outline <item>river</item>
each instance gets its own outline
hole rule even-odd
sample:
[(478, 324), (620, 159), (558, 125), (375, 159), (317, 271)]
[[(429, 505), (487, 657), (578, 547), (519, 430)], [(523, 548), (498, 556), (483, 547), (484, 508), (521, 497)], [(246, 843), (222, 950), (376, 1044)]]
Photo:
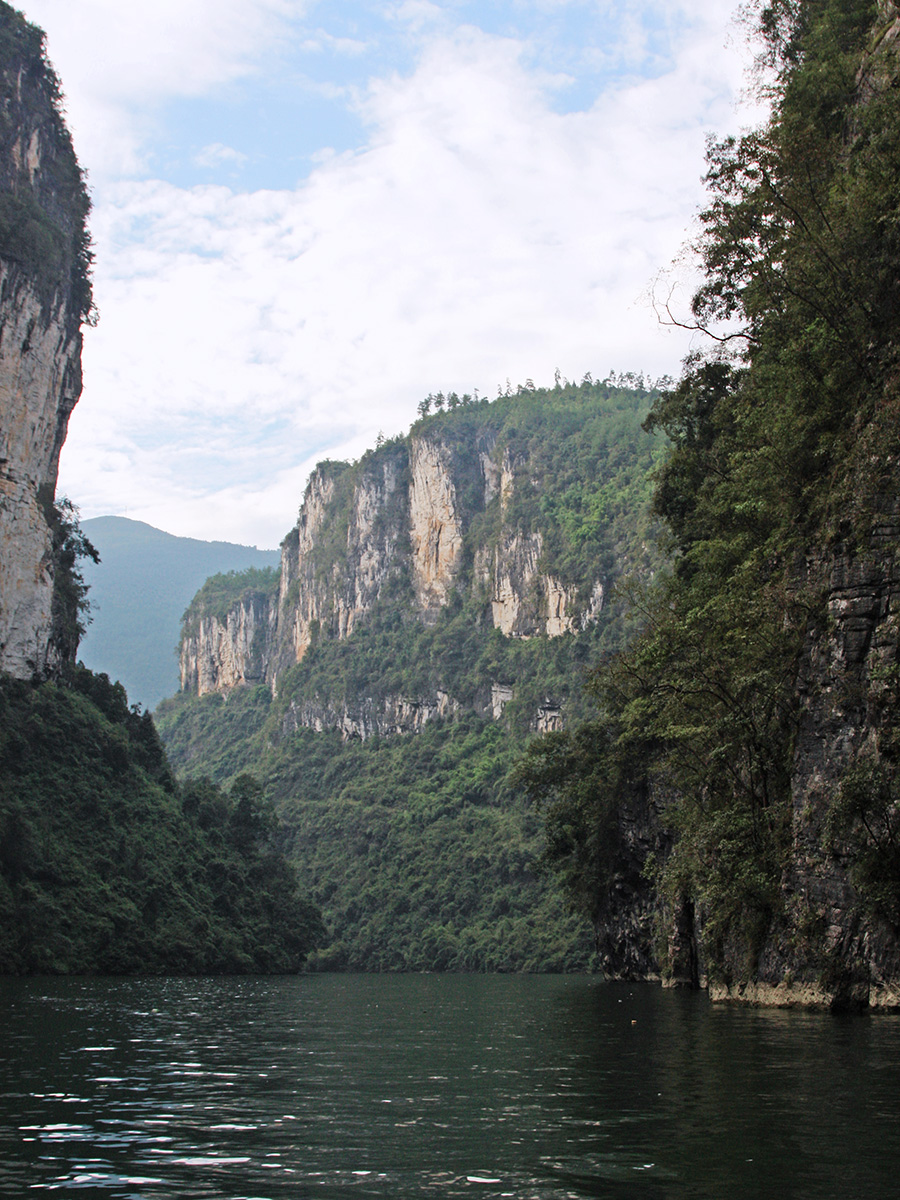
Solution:
[(577, 976), (335, 975), (272, 979), (130, 980), (88, 979), (0, 980), (1, 1041), (0, 1196), (17, 1197), (73, 1191), (80, 1197), (254, 1200), (317, 1197), (464, 1197), (554, 1200), (585, 1197), (738, 1200), (745, 1197), (879, 1199), (900, 1193), (900, 1017), (849, 1017), (711, 1006), (705, 996)]

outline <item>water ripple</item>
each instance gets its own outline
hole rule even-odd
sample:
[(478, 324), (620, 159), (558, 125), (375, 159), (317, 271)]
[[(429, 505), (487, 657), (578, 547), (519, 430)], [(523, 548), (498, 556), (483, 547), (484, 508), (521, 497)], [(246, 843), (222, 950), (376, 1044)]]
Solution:
[(4, 1035), (0, 1042), (0, 1196), (20, 1198), (33, 1191), (146, 1200), (297, 1200), (305, 1198), (513, 1197), (517, 1200), (618, 1200), (744, 1200), (775, 1194), (793, 1199), (891, 1195), (900, 1154), (900, 1021), (712, 1010), (702, 997), (576, 978), (319, 976), (277, 980), (0, 980)]

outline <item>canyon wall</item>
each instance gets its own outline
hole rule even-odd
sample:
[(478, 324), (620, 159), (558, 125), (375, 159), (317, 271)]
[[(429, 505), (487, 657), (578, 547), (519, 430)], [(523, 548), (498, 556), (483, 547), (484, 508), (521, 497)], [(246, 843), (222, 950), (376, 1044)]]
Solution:
[(800, 666), (798, 689), (802, 702), (793, 762), (791, 851), (783, 882), (784, 913), (762, 948), (757, 976), (751, 983), (711, 988), (714, 997), (780, 1004), (800, 1003), (842, 1008), (900, 1009), (900, 944), (897, 937), (897, 913), (872, 881), (896, 871), (896, 801), (890, 765), (896, 754), (895, 716), (900, 698), (897, 663), (900, 646), (900, 567), (893, 547), (900, 543), (900, 512), (881, 523), (867, 550), (845, 547), (810, 556), (806, 566), (807, 581), (821, 590), (825, 620), (810, 622)]
[(75, 646), (59, 627), (59, 606), (54, 604), (54, 499), (60, 451), (66, 435), (68, 419), (81, 391), (81, 324), (90, 311), (86, 222), (88, 199), (70, 139), (58, 109), (58, 83), (43, 55), (43, 35), (6, 5), (0, 6), (0, 367), (0, 669), (21, 679), (51, 675)]
[[(564, 580), (551, 562), (542, 528), (529, 528), (514, 505), (520, 490), (535, 490), (527, 459), (499, 445), (487, 415), (483, 426), (467, 427), (463, 437), (436, 425), (379, 447), (355, 464), (322, 463), (310, 477), (297, 523), (282, 543), (282, 562), (277, 594), (236, 594), (229, 612), (211, 613), (199, 595), (187, 617), (180, 651), (182, 691), (202, 695), (262, 681), (274, 690), (285, 671), (302, 660), (317, 637), (341, 641), (354, 633), (380, 606), (396, 606), (411, 620), (431, 627), (448, 605), (473, 603), (479, 621), (511, 638), (556, 637), (583, 629), (601, 615), (606, 584), (603, 579)], [(459, 712), (459, 700), (435, 685), (428, 693), (299, 701), (288, 709), (287, 726), (341, 730), (346, 737), (416, 731), (429, 720)], [(505, 680), (486, 680), (475, 710), (498, 718), (513, 693)], [(534, 729), (544, 731), (560, 727), (559, 704), (549, 696), (535, 708)]]

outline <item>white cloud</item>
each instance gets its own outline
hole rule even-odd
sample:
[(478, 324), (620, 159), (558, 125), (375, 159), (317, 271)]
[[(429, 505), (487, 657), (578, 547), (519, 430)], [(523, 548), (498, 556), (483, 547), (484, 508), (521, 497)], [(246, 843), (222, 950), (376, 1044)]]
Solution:
[(300, 48), (305, 51), (315, 53), (322, 53), (328, 51), (338, 54), (357, 56), (366, 52), (368, 48), (366, 41), (354, 38), (337, 37), (319, 28), (313, 35), (307, 38), (300, 44)]
[[(295, 190), (236, 194), (225, 187), (179, 188), (157, 180), (103, 182), (94, 216), (100, 329), (86, 331), (84, 395), (72, 417), (59, 482), (88, 516), (119, 511), (181, 534), (275, 545), (294, 521), (306, 475), (318, 457), (358, 456), (382, 429), (390, 436), (407, 428), (420, 398), (434, 389), (493, 392), (507, 379), (551, 383), (555, 367), (571, 378), (615, 369), (674, 374), (688, 343), (680, 332), (660, 328), (646, 297), (650, 282), (679, 252), (702, 194), (703, 144), (707, 131), (736, 126), (733, 102), (740, 80), (739, 54), (723, 48), (726, 6), (710, 4), (673, 46), (674, 70), (605, 92), (588, 112), (554, 113), (551, 78), (528, 68), (524, 43), (451, 26), (436, 4), (403, 4), (404, 20), (439, 19), (440, 34), (424, 35), (413, 74), (374, 79), (358, 106), (370, 135), (364, 150), (320, 155), (310, 178)], [(96, 159), (122, 171), (143, 149), (137, 98), (201, 91), (250, 71), (287, 16), (303, 6), (282, 0), (170, 0), (140, 11), (117, 0), (30, 0), (29, 17), (53, 12), (59, 47), (69, 27), (78, 38), (76, 17), (118, 13), (97, 83), (75, 73), (88, 143), (112, 136), (115, 151)], [(106, 70), (118, 44), (167, 61), (134, 62), (131, 86), (125, 64)], [(211, 161), (227, 161), (233, 152), (220, 142), (205, 147)], [(213, 46), (198, 48), (204, 28), (218, 29)], [(184, 44), (172, 42), (175, 13)], [(58, 62), (70, 90), (72, 73)]]
[(213, 142), (194, 156), (194, 164), (207, 170), (214, 170), (218, 167), (239, 167), (247, 161), (247, 156), (232, 146), (226, 146), (219, 142)]
[(408, 427), (419, 399), (433, 389), (493, 392), (507, 378), (550, 383), (556, 366), (570, 377), (616, 369), (673, 372), (686, 348), (684, 335), (660, 328), (644, 296), (653, 276), (677, 254), (699, 200), (705, 132), (735, 124), (732, 100), (740, 76), (736, 57), (722, 50), (722, 26), (711, 24), (685, 39), (672, 72), (607, 92), (589, 112), (554, 113), (541, 77), (523, 66), (521, 44), (466, 28), (427, 41), (412, 76), (375, 80), (360, 106), (371, 135), (364, 151), (330, 155), (298, 190), (236, 195), (224, 187), (179, 188), (153, 180), (106, 187), (94, 218), (101, 327), (87, 334), (85, 395), (72, 417), (61, 483), (88, 516), (118, 510), (181, 534), (274, 545), (293, 523), (305, 475), (318, 457), (359, 454), (382, 428), (389, 436)]
[(239, 166), (247, 161), (247, 156), (233, 148), (220, 143), (213, 143), (204, 147), (194, 157), (193, 161), (195, 165), (204, 169), (216, 169), (226, 165)]
[(298, 17), (306, 8), (306, 0), (155, 0), (151, 5), (118, 0), (20, 0), (26, 17), (47, 31), (49, 56), (63, 81), (69, 117), (81, 161), (96, 180), (143, 170), (147, 143), (154, 130), (157, 106), (175, 97), (199, 96), (260, 69), (260, 59), (290, 30), (289, 19)]

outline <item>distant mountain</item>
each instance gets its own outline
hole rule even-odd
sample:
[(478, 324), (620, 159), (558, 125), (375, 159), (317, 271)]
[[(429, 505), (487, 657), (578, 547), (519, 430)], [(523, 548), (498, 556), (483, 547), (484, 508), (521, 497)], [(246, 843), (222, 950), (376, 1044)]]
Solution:
[(91, 622), (79, 650), (79, 659), (93, 671), (105, 673), (125, 686), (130, 702), (139, 702), (149, 709), (179, 689), (177, 651), (181, 618), (195, 593), (209, 576), (219, 573), (280, 565), (279, 550), (266, 550), (225, 542), (211, 542), (174, 536), (142, 522), (114, 516), (83, 520), (82, 529), (100, 554), (101, 564), (83, 563), (83, 576), (90, 586)]

